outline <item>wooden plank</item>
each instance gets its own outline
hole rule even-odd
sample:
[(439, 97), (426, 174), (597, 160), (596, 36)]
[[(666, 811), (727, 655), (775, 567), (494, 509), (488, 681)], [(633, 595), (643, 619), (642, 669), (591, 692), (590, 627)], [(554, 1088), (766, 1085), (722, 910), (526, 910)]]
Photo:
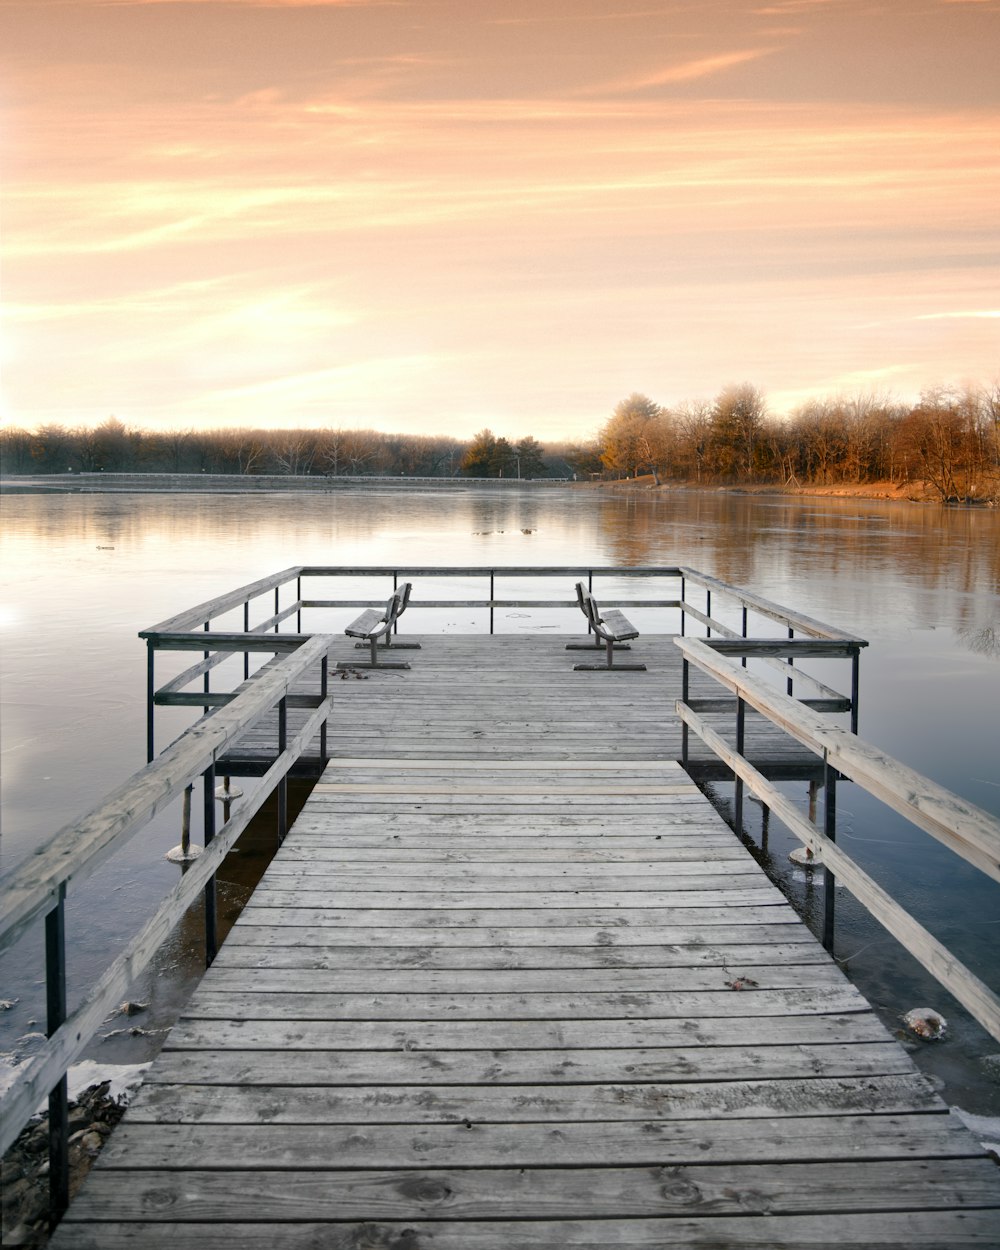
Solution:
[(422, 1219), (336, 1224), (314, 1222), (202, 1223), (103, 1222), (92, 1226), (64, 1221), (52, 1243), (54, 1250), (125, 1250), (140, 1245), (149, 1250), (257, 1250), (317, 1250), (462, 1250), (551, 1250), (555, 1246), (571, 1250), (657, 1250), (718, 1250), (722, 1247), (744, 1250), (829, 1250), (833, 1247), (849, 1247), (853, 1250), (880, 1250), (904, 1246), (911, 1250), (957, 1250), (974, 1247), (995, 1250), (1000, 1232), (1000, 1212), (989, 1210), (964, 1210), (958, 1220), (952, 1212), (837, 1212), (795, 1216), (699, 1216), (590, 1221), (575, 1220), (457, 1221), (444, 1223)]
[[(378, 996), (397, 995), (423, 996), (432, 994), (491, 996), (567, 993), (670, 993), (721, 990), (740, 977), (751, 978), (757, 985), (740, 991), (742, 998), (759, 997), (775, 989), (840, 987), (846, 983), (845, 975), (830, 961), (819, 964), (752, 965), (743, 960), (729, 973), (720, 966), (655, 968), (614, 966), (607, 968), (432, 969), (415, 967), (399, 970), (387, 968), (378, 971)], [(370, 994), (372, 981), (370, 970), (220, 967), (212, 979), (216, 991), (240, 993)]]
[(793, 915), (778, 913), (773, 924), (762, 921), (750, 924), (755, 909), (745, 908), (738, 915), (749, 923), (709, 924), (698, 926), (666, 925), (603, 927), (574, 926), (522, 927), (439, 925), (432, 928), (410, 927), (403, 922), (394, 927), (360, 923), (342, 924), (334, 912), (331, 923), (295, 926), (281, 923), (283, 913), (257, 909), (249, 915), (244, 913), (229, 934), (219, 956), (234, 957), (239, 948), (321, 948), (364, 949), (375, 959), (381, 950), (400, 946), (444, 953), (457, 945), (472, 960), (482, 948), (508, 950), (541, 946), (564, 954), (573, 947), (591, 950), (594, 958), (602, 958), (604, 953), (630, 953), (639, 960), (642, 947), (657, 947), (657, 958), (682, 964), (727, 963), (746, 947), (765, 942), (772, 947), (786, 945), (799, 962), (821, 949), (804, 924)]
[(94, 1218), (113, 1197), (120, 1218), (215, 1221), (292, 1219), (304, 1208), (317, 1220), (434, 1218), (438, 1220), (536, 1218), (626, 1218), (688, 1215), (694, 1205), (702, 1214), (811, 1214), (820, 1203), (828, 1211), (880, 1211), (889, 1203), (898, 1210), (973, 1209), (989, 1202), (996, 1189), (992, 1163), (983, 1160), (868, 1160), (862, 1163), (787, 1163), (779, 1173), (767, 1165), (677, 1166), (669, 1169), (605, 1167), (419, 1170), (390, 1178), (380, 1171), (292, 1171), (248, 1170), (221, 1175), (207, 1170), (188, 1170), (171, 1179), (168, 1173), (129, 1169), (127, 1186), (112, 1169), (100, 1169), (78, 1202), (77, 1220)]
[(894, 1075), (787, 1081), (775, 1080), (661, 1084), (552, 1085), (492, 1086), (401, 1086), (385, 1091), (345, 1086), (285, 1087), (145, 1083), (129, 1109), (129, 1122), (160, 1123), (372, 1123), (524, 1123), (668, 1120), (770, 1119), (785, 1116), (870, 1115), (938, 1112), (942, 1106), (930, 1083), (920, 1075)]
[[(201, 1052), (196, 1055), (198, 1081), (201, 1086), (346, 1086), (375, 1087), (384, 1092), (400, 1086), (431, 1087), (480, 1084), (517, 1086), (616, 1083), (632, 1085), (655, 1083), (663, 1089), (681, 1081), (726, 1081), (735, 1072), (753, 1075), (756, 1079), (805, 1080), (821, 1078), (881, 1076), (914, 1072), (912, 1061), (894, 1041), (876, 1043), (743, 1047), (659, 1047), (608, 1049), (507, 1050), (494, 1048), (457, 1051), (431, 1050), (342, 1050), (300, 1045), (278, 1051), (248, 1045), (243, 1048)], [(175, 1084), (188, 1078), (192, 1069), (192, 1052), (173, 1048), (164, 1050), (146, 1080), (150, 1084)], [(252, 1040), (255, 1029), (247, 1025), (241, 1030)], [(483, 1030), (480, 1041), (489, 1044), (489, 1030)]]
[[(500, 945), (495, 943), (470, 948), (459, 940), (447, 945), (389, 945), (373, 941), (371, 945), (309, 945), (289, 938), (287, 931), (271, 932), (272, 945), (227, 942), (214, 960), (218, 968), (277, 968), (377, 970), (420, 968), (455, 969), (574, 969), (615, 968), (736, 967), (741, 968), (795, 965), (825, 965), (829, 958), (818, 944), (802, 942), (768, 945), (749, 944), (724, 948), (697, 946), (638, 946), (590, 945), (586, 946)], [(285, 942), (279, 942), (279, 933), (284, 932)]]
[(493, 1020), (485, 1027), (482, 1021), (449, 1019), (406, 1021), (271, 1019), (255, 1016), (253, 1003), (247, 1012), (220, 1019), (202, 1016), (193, 1004), (168, 1036), (164, 1050), (268, 1049), (273, 1050), (482, 1050), (486, 1035), (490, 1046), (498, 1049), (549, 1050), (562, 1046), (572, 1050), (595, 1046), (607, 1049), (698, 1046), (724, 1048), (732, 1058), (732, 1047), (818, 1045), (887, 1042), (891, 1036), (873, 1013), (771, 1016), (765, 1017), (742, 1016), (699, 1019), (693, 1028), (690, 1018), (618, 1019), (601, 1020), (598, 1026), (584, 1020)]
[[(869, 1009), (858, 991), (846, 984), (818, 989), (793, 987), (747, 992), (720, 990), (657, 992), (652, 991), (506, 994), (363, 994), (260, 992), (200, 988), (192, 999), (191, 1012), (223, 1019), (249, 1014), (273, 1019), (384, 1020), (465, 1019), (494, 1020), (515, 1018), (536, 1020), (583, 1019), (681, 1018), (691, 1020), (753, 1016), (778, 1016), (790, 1013), (828, 1015)], [(220, 969), (220, 977), (236, 975)]]
[[(328, 1168), (333, 1158), (346, 1167), (392, 1168), (445, 1166), (460, 1158), (470, 1167), (508, 1164), (514, 1150), (519, 1162), (529, 1166), (599, 1165), (612, 1158), (620, 1165), (662, 1167), (695, 1162), (707, 1164), (849, 1160), (969, 1158), (969, 1137), (950, 1115), (796, 1117), (767, 1120), (728, 1118), (725, 1123), (644, 1120), (605, 1122), (597, 1134), (592, 1124), (571, 1121), (509, 1125), (488, 1123), (407, 1125), (201, 1124), (198, 1133), (204, 1146), (202, 1168), (220, 1170), (267, 1167), (271, 1169)], [(101, 1156), (101, 1166), (118, 1169), (185, 1168), (191, 1164), (189, 1135), (185, 1126), (167, 1123), (143, 1124), (126, 1121), (110, 1138)]]

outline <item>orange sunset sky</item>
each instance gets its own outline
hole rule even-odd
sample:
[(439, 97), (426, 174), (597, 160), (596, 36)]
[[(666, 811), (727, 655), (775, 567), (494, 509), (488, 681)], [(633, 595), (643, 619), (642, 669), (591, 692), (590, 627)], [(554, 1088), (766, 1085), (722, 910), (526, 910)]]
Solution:
[(509, 436), (587, 437), (632, 390), (666, 404), (713, 397), (726, 383), (752, 381), (780, 414), (812, 396), (882, 392), (908, 399), (932, 384), (994, 384), (1000, 376), (1000, 0), (210, 0), (0, 0), (2, 167), (3, 421), (20, 426), (93, 424), (113, 415), (135, 426), (339, 426), (467, 436), (486, 425)]

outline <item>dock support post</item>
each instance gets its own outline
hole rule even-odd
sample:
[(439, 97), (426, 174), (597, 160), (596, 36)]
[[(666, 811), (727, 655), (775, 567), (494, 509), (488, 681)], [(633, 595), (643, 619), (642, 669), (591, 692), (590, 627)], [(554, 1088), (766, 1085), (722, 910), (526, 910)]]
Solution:
[[(204, 902), (205, 910), (206, 966), (211, 966), (217, 953), (217, 911), (216, 878), (214, 872), (205, 886)], [(214, 762), (203, 772), (203, 838), (206, 851), (215, 835), (215, 767)]]
[(680, 599), (681, 603), (680, 616), (680, 636), (685, 637), (686, 620), (685, 597), (686, 590), (685, 577), (681, 574), (680, 581)]
[[(277, 786), (278, 812), (278, 845), (282, 844), (287, 833), (287, 799), (288, 787), (286, 770)], [(287, 745), (287, 698), (282, 698), (278, 705), (278, 752), (279, 756), (285, 752)]]
[[(688, 764), (689, 748), (689, 728), (686, 720), (682, 720), (681, 741), (681, 761), (684, 766)], [(682, 662), (682, 690), (681, 697), (684, 704), (689, 702), (689, 660), (685, 657)]]
[[(789, 697), (793, 696), (794, 681), (793, 677), (789, 674), (786, 684), (786, 692)], [(788, 627), (788, 636), (791, 641), (794, 637), (794, 628)], [(791, 668), (794, 664), (794, 656), (789, 655), (787, 662)]]
[[(742, 836), (744, 832), (743, 817), (744, 791), (744, 782), (740, 776), (736, 774), (735, 779), (734, 814), (735, 818), (735, 829), (738, 835)], [(736, 737), (736, 753), (742, 757), (744, 753), (745, 737), (745, 701), (738, 697), (737, 702)]]
[[(824, 864), (824, 899), (823, 944), (826, 950), (832, 954), (834, 949), (835, 906), (835, 877), (829, 866)], [(824, 834), (833, 843), (836, 839), (836, 790), (837, 772), (824, 759)]]
[(151, 763), (154, 758), (154, 706), (155, 684), (154, 674), (155, 668), (155, 650), (152, 638), (147, 640), (147, 763)]
[(856, 735), (858, 731), (859, 715), (858, 703), (859, 697), (859, 676), (860, 654), (859, 649), (855, 648), (852, 653), (852, 681), (851, 704), (851, 732)]
[[(320, 753), (321, 763), (324, 769), (328, 761), (328, 719), (324, 719), (320, 729)], [(320, 698), (325, 701), (328, 696), (328, 670), (327, 657), (324, 656), (320, 666)]]
[[(65, 1072), (48, 1096), (49, 1130), (49, 1219), (50, 1231), (54, 1228), (69, 1205), (68, 1116), (68, 1091)], [(65, 887), (64, 881), (59, 887), (57, 903), (45, 918), (46, 990), (47, 1009), (46, 1036), (51, 1038), (66, 1020)]]

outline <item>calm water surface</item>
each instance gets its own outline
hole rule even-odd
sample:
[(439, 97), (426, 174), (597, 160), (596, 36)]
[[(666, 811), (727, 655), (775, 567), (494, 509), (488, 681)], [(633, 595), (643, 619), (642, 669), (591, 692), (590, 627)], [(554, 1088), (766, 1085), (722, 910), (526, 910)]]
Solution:
[[(5, 870), (144, 763), (145, 650), (136, 631), (231, 588), (293, 564), (514, 565), (688, 564), (870, 640), (862, 659), (861, 736), (1000, 817), (1000, 515), (984, 510), (955, 510), (863, 500), (808, 499), (687, 492), (619, 494), (606, 489), (346, 491), (326, 496), (75, 495), (3, 497), (0, 547), (4, 592), (0, 616), (2, 651), (2, 831), (0, 867)], [(846, 785), (839, 796), (839, 837), (866, 868), (995, 988), (999, 990), (1000, 889)], [(999, 1051), (850, 899), (838, 900), (838, 953), (890, 1024), (907, 1008), (930, 1002), (954, 1022), (951, 1040), (916, 1056), (942, 1077), (951, 1100), (1000, 1113), (1000, 1086), (982, 1059)], [(178, 841), (179, 817), (173, 810), (76, 894), (69, 912), (74, 976), (84, 981), (107, 965), (175, 876), (162, 853)], [(0, 1016), (0, 1049), (23, 1051), (41, 1019), (37, 940), (25, 940), (0, 963), (0, 997), (19, 1001)], [(135, 996), (152, 999), (147, 1024), (162, 1025), (197, 971), (195, 916), (167, 947)], [(765, 861), (807, 916), (818, 902), (811, 883), (786, 861), (793, 842), (778, 828), (771, 830)], [(223, 909), (235, 914), (249, 887), (256, 850), (248, 846), (246, 881), (237, 870), (222, 887)], [(111, 1020), (94, 1052), (115, 1059), (137, 1046)], [(529, 627), (522, 614), (511, 611), (496, 624), (509, 632)], [(469, 628), (456, 611), (435, 622), (435, 627)], [(715, 799), (726, 810), (730, 787), (718, 786)]]

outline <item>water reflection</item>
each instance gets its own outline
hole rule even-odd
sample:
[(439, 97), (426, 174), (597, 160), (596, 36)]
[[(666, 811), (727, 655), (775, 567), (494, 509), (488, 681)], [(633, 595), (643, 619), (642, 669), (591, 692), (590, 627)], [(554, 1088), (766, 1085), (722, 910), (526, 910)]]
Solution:
[[(294, 564), (532, 566), (689, 565), (872, 640), (862, 660), (862, 735), (969, 799), (1000, 816), (996, 747), (1000, 725), (1000, 513), (852, 500), (821, 500), (672, 490), (634, 493), (585, 487), (530, 490), (343, 491), (328, 495), (7, 496), (0, 539), (7, 611), (2, 620), (2, 829), (0, 865), (5, 868), (143, 764), (145, 655), (136, 631), (220, 593)], [(124, 925), (147, 913), (162, 884), (161, 851), (155, 839), (139, 858), (125, 861), (109, 884), (109, 905), (80, 900), (79, 959), (96, 966), (120, 947)], [(939, 927), (965, 911), (966, 898), (991, 907), (958, 870), (941, 866), (933, 849), (924, 848), (920, 904)], [(869, 841), (865, 854), (896, 883), (907, 881), (911, 851)], [(189, 948), (186, 929), (164, 953), (165, 969)], [(469, 612), (443, 621), (452, 628), (486, 627)], [(783, 858), (780, 834), (771, 829), (768, 846), (775, 867)], [(176, 825), (156, 832), (165, 849), (178, 841)], [(857, 821), (887, 828), (884, 816), (863, 814)], [(526, 621), (512, 617), (501, 626), (522, 629)], [(859, 949), (868, 923), (858, 919)]]

